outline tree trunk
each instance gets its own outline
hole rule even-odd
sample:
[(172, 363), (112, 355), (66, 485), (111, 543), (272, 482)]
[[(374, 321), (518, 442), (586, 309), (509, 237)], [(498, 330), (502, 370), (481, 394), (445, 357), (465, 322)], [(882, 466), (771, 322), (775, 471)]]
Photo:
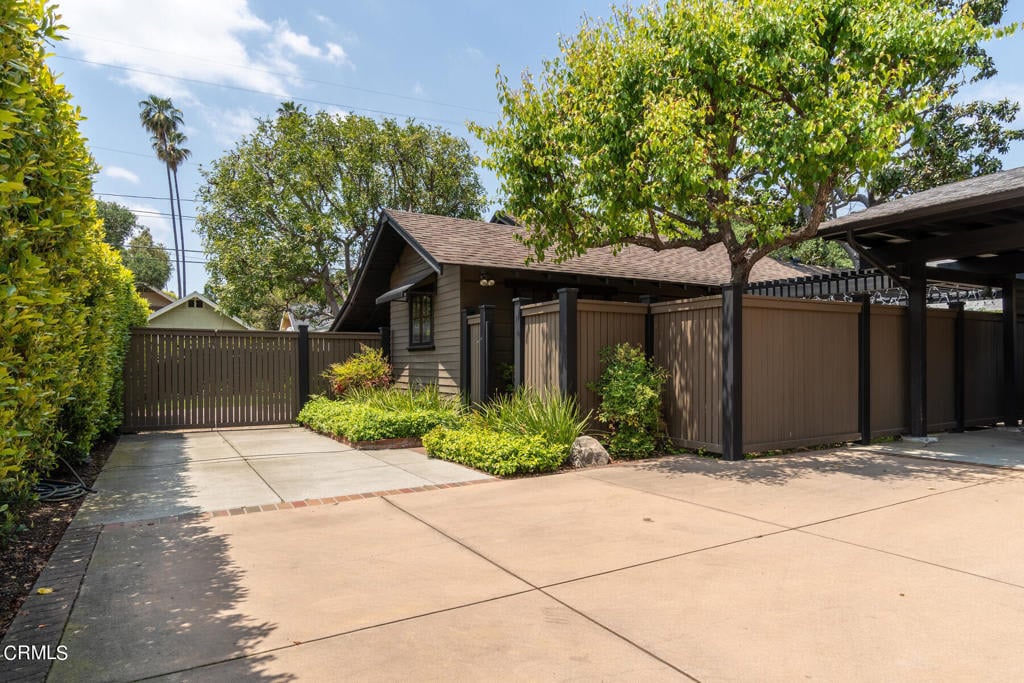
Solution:
[(177, 230), (175, 222), (175, 210), (174, 197), (170, 166), (165, 164), (169, 194), (169, 201), (171, 209), (172, 231), (175, 255), (175, 267), (177, 278), (177, 286), (179, 299), (187, 293), (183, 291), (183, 275), (180, 260), (180, 254)]
[(186, 254), (183, 221), (183, 212), (181, 206), (180, 193), (178, 187), (177, 172), (175, 167), (172, 172), (173, 174), (174, 194), (176, 198), (179, 225), (181, 256), (180, 254), (181, 268), (182, 289), (187, 291), (186, 262), (185, 252)]

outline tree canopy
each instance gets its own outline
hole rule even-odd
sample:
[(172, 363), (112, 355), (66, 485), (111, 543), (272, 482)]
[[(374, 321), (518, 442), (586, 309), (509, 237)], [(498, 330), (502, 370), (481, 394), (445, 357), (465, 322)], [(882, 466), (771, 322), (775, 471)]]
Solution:
[(113, 248), (118, 250), (122, 248), (129, 237), (139, 226), (135, 214), (128, 208), (119, 204), (102, 200), (96, 200), (96, 206), (98, 215), (103, 222), (104, 230), (104, 241)]
[(128, 243), (122, 253), (125, 266), (132, 271), (136, 285), (147, 285), (162, 290), (165, 286), (170, 275), (170, 257), (165, 246), (155, 242), (148, 228), (143, 227)]
[(923, 113), (943, 100), (945, 82), (967, 64), (986, 65), (978, 42), (997, 34), (964, 7), (919, 0), (851, 0), (840, 4), (823, 0), (670, 0), (664, 4), (614, 10), (610, 21), (585, 21), (576, 35), (560, 39), (560, 57), (544, 63), (541, 79), (526, 72), (517, 87), (499, 74), (498, 92), (503, 114), (496, 127), (476, 129), (492, 153), (488, 163), (500, 176), (506, 208), (528, 226), (525, 240), (541, 259), (549, 249), (560, 259), (594, 246), (632, 243), (658, 249), (726, 245), (734, 283), (745, 283), (754, 263), (769, 253), (813, 236), (839, 191), (854, 195), (858, 182), (885, 167), (908, 134), (921, 137)]
[(218, 301), (229, 312), (252, 320), (273, 320), (289, 305), (299, 303), (335, 316), (362, 259), (364, 247), (382, 208), (391, 207), (465, 218), (478, 218), (486, 203), (468, 142), (441, 129), (407, 121), (404, 125), (388, 118), (381, 122), (353, 114), (338, 116), (322, 112), (310, 113), (293, 103), (284, 103), (275, 117), (258, 119), (253, 133), (241, 139), (231, 151), (201, 171), (205, 181), (198, 194), (200, 199), (196, 224), (209, 257), (207, 265)]

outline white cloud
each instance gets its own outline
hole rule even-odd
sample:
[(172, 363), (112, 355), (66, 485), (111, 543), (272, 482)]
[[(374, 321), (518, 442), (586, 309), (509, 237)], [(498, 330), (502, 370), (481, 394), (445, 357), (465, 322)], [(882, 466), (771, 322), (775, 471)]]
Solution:
[(142, 2), (138, 0), (65, 0), (59, 5), (69, 40), (61, 45), (85, 59), (141, 70), (117, 72), (116, 78), (144, 92), (180, 98), (192, 104), (198, 101), (189, 83), (148, 72), (254, 89), (287, 95), (290, 77), (301, 75), (294, 58), (320, 59), (337, 63), (349, 63), (344, 51), (336, 42), (317, 47), (306, 35), (293, 31), (285, 20), (267, 21), (253, 14), (246, 0), (178, 0), (168, 3)]
[(161, 215), (169, 212), (169, 201), (159, 205), (129, 201), (117, 202), (125, 206), (135, 214), (139, 225), (149, 228), (156, 242), (160, 242), (169, 247), (173, 247), (174, 239), (169, 216)]
[(425, 92), (423, 86), (418, 80), (414, 85), (412, 89), (413, 94), (417, 96), (423, 96)]
[(113, 179), (125, 180), (134, 184), (140, 184), (140, 179), (138, 175), (130, 170), (122, 167), (110, 165), (112, 166), (105, 166), (102, 171), (102, 174)]
[(484, 55), (483, 51), (478, 48), (471, 46), (466, 46), (463, 51), (466, 56), (472, 59), (476, 60), (480, 60), (484, 59)]
[(202, 116), (206, 121), (213, 137), (216, 142), (227, 147), (233, 147), (243, 135), (251, 133), (256, 125), (256, 118), (262, 114), (258, 111), (247, 107), (227, 109), (212, 107), (202, 107), (200, 111)]

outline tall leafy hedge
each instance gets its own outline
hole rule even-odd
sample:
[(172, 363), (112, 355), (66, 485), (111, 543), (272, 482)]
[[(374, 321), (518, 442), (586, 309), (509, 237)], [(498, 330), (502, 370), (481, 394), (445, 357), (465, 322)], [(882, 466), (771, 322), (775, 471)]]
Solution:
[(14, 528), (18, 511), (32, 499), (32, 487), (39, 474), (53, 468), (57, 455), (85, 455), (100, 434), (116, 427), (120, 416), (120, 377), (130, 327), (145, 323), (147, 310), (119, 256), (102, 242), (102, 226), (96, 215), (91, 178), (97, 169), (77, 128), (80, 115), (45, 63), (46, 43), (59, 39), (55, 10), (43, 0), (16, 0), (0, 3), (0, 540)]

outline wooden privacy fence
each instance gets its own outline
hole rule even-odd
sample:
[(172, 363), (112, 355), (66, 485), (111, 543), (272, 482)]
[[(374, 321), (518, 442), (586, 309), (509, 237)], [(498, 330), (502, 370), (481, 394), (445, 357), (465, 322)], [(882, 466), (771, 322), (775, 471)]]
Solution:
[(381, 347), (380, 335), (353, 333), (233, 331), (139, 328), (133, 330), (124, 367), (124, 410), (123, 431), (278, 424), (293, 422), (306, 395), (327, 392), (327, 383), (322, 374), (330, 364), (343, 361), (358, 351), (361, 345)]
[[(851, 440), (908, 431), (907, 360), (907, 309), (903, 307), (748, 296), (744, 297), (743, 420), (745, 450), (758, 451)], [(722, 297), (713, 297), (649, 305), (575, 299), (575, 290), (562, 290), (558, 301), (516, 307), (516, 382), (543, 391), (555, 390), (578, 395), (584, 412), (596, 408), (598, 399), (586, 384), (598, 379), (602, 370), (598, 355), (603, 347), (624, 342), (641, 345), (669, 374), (663, 401), (669, 434), (679, 445), (721, 452), (722, 424)], [(966, 311), (928, 308), (928, 419), (932, 431), (999, 422), (1003, 366), (1001, 315)]]

